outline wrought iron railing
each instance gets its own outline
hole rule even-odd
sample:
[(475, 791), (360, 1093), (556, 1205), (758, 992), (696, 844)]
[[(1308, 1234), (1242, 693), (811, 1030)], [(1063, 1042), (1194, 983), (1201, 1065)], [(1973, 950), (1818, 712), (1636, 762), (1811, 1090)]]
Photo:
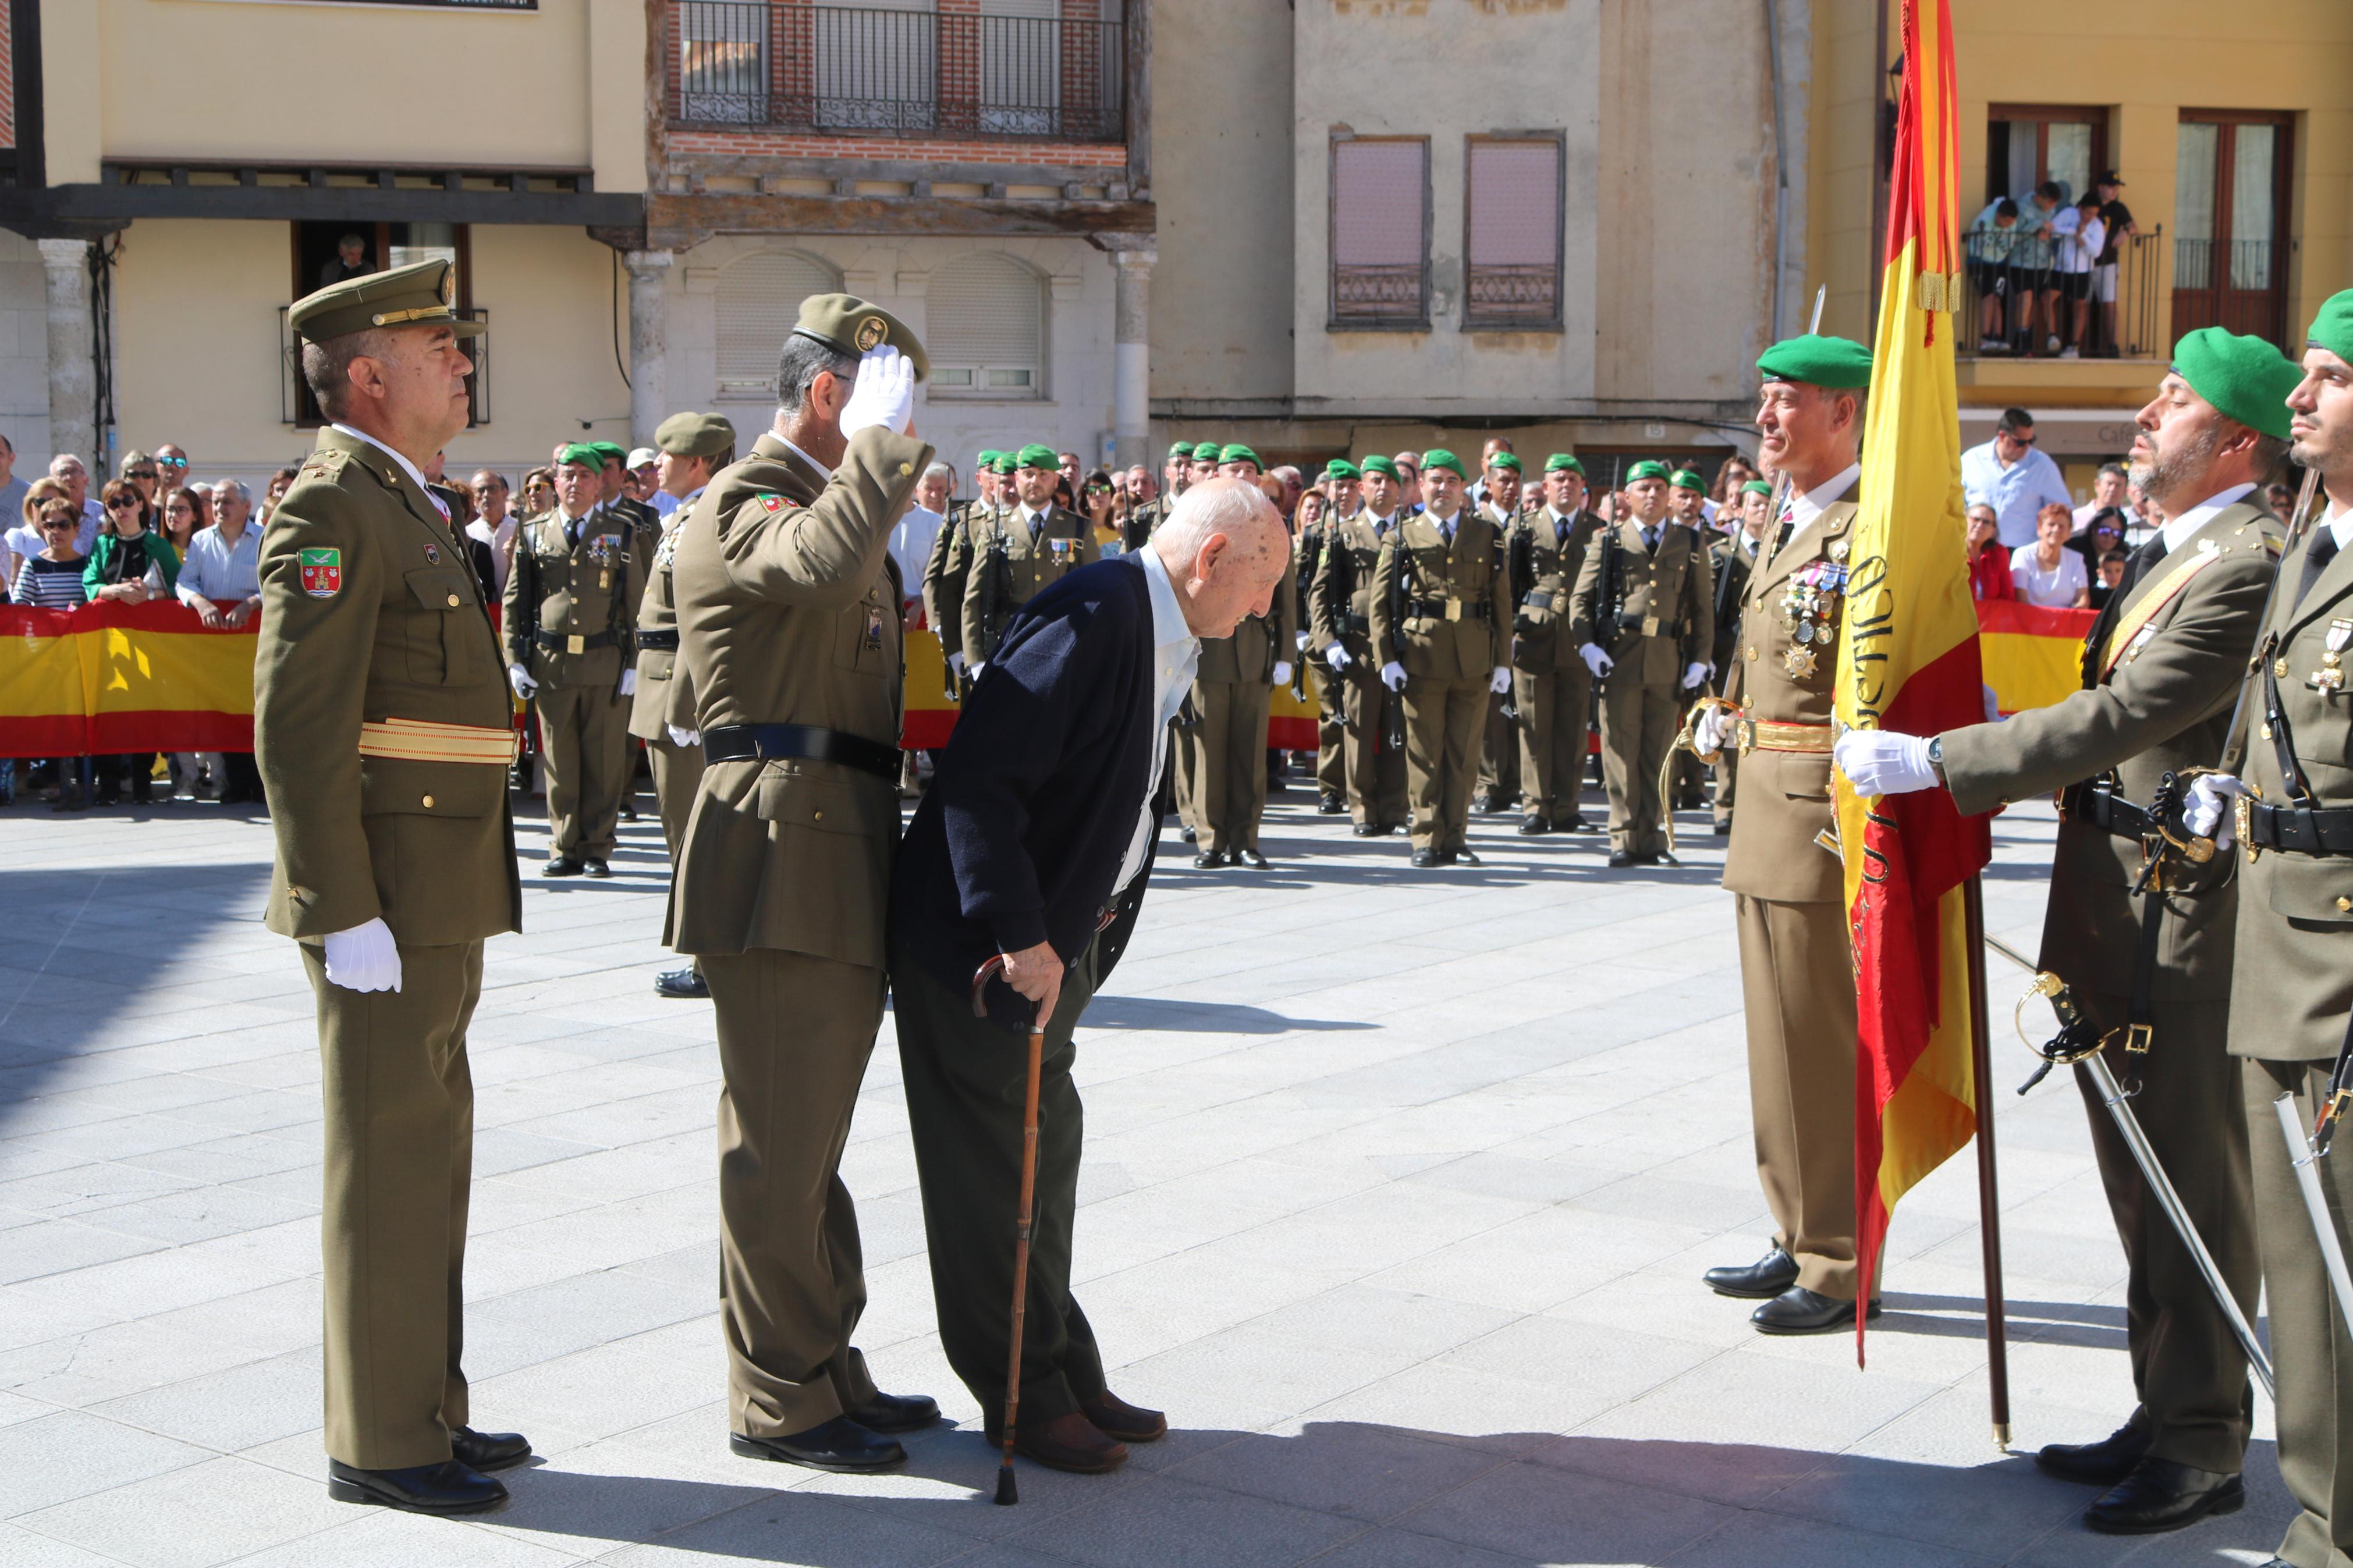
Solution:
[(1119, 23), (808, 5), (797, 0), (670, 0), (675, 62), (670, 114), (680, 124), (1117, 142), (1125, 138), (1124, 27)]
[(1473, 263), (1467, 268), (1466, 325), (1499, 327), (1548, 325), (1560, 320), (1559, 269), (1553, 265), (1494, 265)]
[[(2149, 233), (2125, 237), (2118, 244), (2113, 342), (2095, 269), (2074, 286), (2062, 268), (2053, 241), (2001, 229), (1973, 229), (1964, 237), (1966, 260), (1964, 306), (1956, 318), (1962, 354), (2046, 356), (2072, 347), (2083, 357), (2148, 357), (2158, 353), (2162, 320), (2158, 308), (2161, 225)], [(2073, 287), (2092, 301), (2082, 342), (2074, 339)]]
[(1425, 322), (1429, 314), (1423, 266), (1410, 264), (1383, 265), (1335, 264), (1333, 269), (1333, 318), (1335, 324), (1388, 325)]

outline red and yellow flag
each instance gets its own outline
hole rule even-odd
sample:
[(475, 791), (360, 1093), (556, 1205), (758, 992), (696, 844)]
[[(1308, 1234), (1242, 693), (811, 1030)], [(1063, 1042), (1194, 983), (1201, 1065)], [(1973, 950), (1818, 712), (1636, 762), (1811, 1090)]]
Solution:
[[(1978, 626), (1965, 553), (1952, 310), (1960, 303), (1957, 113), (1948, 0), (1903, 0), (1904, 67), (1883, 287), (1862, 458), (1863, 475), (1838, 666), (1836, 713), (1842, 725), (1926, 735), (1982, 720)], [(1859, 1001), (1856, 1177), (1860, 1299), (1869, 1299), (1892, 1208), (1899, 1199), (1976, 1132), (1964, 885), (1990, 858), (1987, 819), (1961, 817), (1943, 789), (1864, 800), (1840, 776), (1834, 792)]]

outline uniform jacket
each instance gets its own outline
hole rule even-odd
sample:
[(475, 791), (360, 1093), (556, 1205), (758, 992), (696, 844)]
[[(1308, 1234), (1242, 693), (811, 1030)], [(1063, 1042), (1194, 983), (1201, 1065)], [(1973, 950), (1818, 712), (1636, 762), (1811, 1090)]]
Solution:
[[(855, 434), (829, 481), (773, 433), (760, 436), (747, 457), (716, 475), (681, 526), (671, 570), (683, 672), (694, 693), (697, 729), (706, 737), (726, 724), (786, 722), (839, 731), (888, 747), (898, 744), (902, 714), (900, 584), (887, 545), (933, 450), (926, 443), (875, 426)], [(895, 781), (828, 760), (750, 758), (708, 765), (678, 857), (666, 937), (678, 951), (703, 955), (774, 948), (880, 968), (892, 857), (900, 829)]]
[[(2281, 1060), (2326, 1060), (2340, 1049), (2353, 1006), (2353, 859), (2264, 851), (2251, 864), (2235, 847), (2242, 879), (2230, 1035), (2232, 1054)], [(2347, 639), (2346, 624), (2353, 621), (2353, 551), (2339, 551), (2309, 592), (2289, 605), (2302, 581), (2310, 536), (2280, 563), (2282, 591), (2263, 630), (2295, 754), (2316, 807), (2353, 807), (2353, 692), (2318, 689), (2313, 678), (2326, 669), (2330, 639)], [(2263, 699), (2260, 683), (2251, 679), (2249, 731), (2238, 754), (2224, 761), (2274, 805), (2288, 797), (2274, 743), (2260, 733)]]
[(950, 507), (934, 539), (921, 586), (927, 625), (942, 640), (944, 654), (961, 651), (962, 605), (970, 560), (969, 526), (972, 519), (988, 510), (977, 499)]
[(1371, 607), (1382, 540), (1368, 509), (1360, 507), (1355, 513), (1326, 524), (1325, 542), (1310, 591), (1312, 647), (1320, 653), (1336, 640), (1356, 661), (1372, 659)]
[[(1842, 594), (1827, 615), (1807, 617), (1818, 634), (1801, 645), (1781, 614), (1783, 598), (1802, 574), (1845, 564), (1858, 507), (1852, 500), (1834, 502), (1775, 551), (1770, 531), (1740, 601), (1738, 655), (1721, 675), (1724, 693), (1755, 721), (1828, 726), (1832, 717), (1836, 636), (1845, 610)], [(1784, 902), (1842, 902), (1842, 866), (1837, 852), (1821, 847), (1820, 837), (1832, 827), (1828, 743), (1820, 753), (1753, 751), (1739, 757), (1739, 788), (1721, 885), (1736, 893)]]
[[(1039, 541), (1034, 546), (1018, 504), (991, 516), (975, 517), (968, 521), (970, 560), (961, 614), (963, 646), (968, 665), (986, 664), (1013, 612), (1048, 584), (1079, 567), (1101, 559), (1090, 522), (1074, 512), (1050, 503), (1043, 512)], [(1001, 541), (1003, 569), (1001, 575), (992, 572)]]
[[(1484, 680), (1509, 658), (1508, 607), (1501, 577), (1501, 537), (1492, 520), (1466, 502), (1460, 513), (1451, 544), (1428, 513), (1415, 515), (1393, 531), (1381, 547), (1371, 586), (1372, 644), (1378, 660), (1398, 659), (1409, 676), (1451, 681)], [(1455, 619), (1419, 612), (1436, 600), (1460, 608)], [(1406, 612), (1402, 620), (1393, 617), (1392, 583), (1401, 587)]]
[[(598, 507), (580, 521), (578, 542), (570, 542), (561, 512), (552, 510), (520, 526), (503, 603), (502, 626), (509, 663), (522, 664), (540, 684), (557, 687), (578, 685), (617, 686), (621, 672), (635, 662), (635, 617), (646, 570), (646, 555), (631, 515), (615, 507)], [(575, 654), (533, 638), (533, 630), (563, 636), (610, 636), (612, 643)]]
[(1737, 532), (1710, 545), (1713, 602), (1715, 609), (1715, 635), (1709, 657), (1716, 670), (1716, 689), (1722, 689), (1739, 654), (1740, 606), (1755, 562), (1744, 548), (1746, 536)]
[[(665, 741), (670, 725), (691, 731), (696, 723), (691, 685), (679, 668), (676, 649), (639, 647), (636, 653), (637, 683), (628, 728), (630, 734), (648, 741)], [(678, 538), (677, 528), (666, 529), (653, 552), (636, 621), (637, 632), (676, 633), (678, 623), (674, 606), (674, 559)], [(690, 509), (681, 508), (672, 516), (682, 526)]]
[(1202, 683), (1240, 682), (1271, 683), (1276, 661), (1296, 661), (1296, 565), (1289, 567), (1274, 589), (1268, 615), (1246, 616), (1229, 638), (1202, 638), (1196, 680)]
[(397, 718), (511, 731), (514, 713), (486, 608), (460, 543), (427, 497), (384, 451), (332, 428), (324, 429), (262, 535), (259, 567), (262, 604), (255, 680), (255, 751), (269, 802), (278, 855), (264, 920), (278, 934), (314, 940), (382, 918), (402, 943), (450, 946), (520, 928), (520, 891), (504, 765), (361, 756), (362, 722)]
[[(2215, 765), (2274, 572), (2277, 521), (2263, 507), (2241, 502), (2219, 512), (2138, 581), (2125, 599), (2120, 624), (2130, 624), (2136, 606), (2164, 592), (2168, 575), (2201, 552), (2214, 557), (2170, 595), (2097, 684), (2052, 705), (1950, 731), (1941, 739), (1946, 776), (1958, 809), (1971, 815), (2116, 771), (2123, 797), (2147, 805), (2164, 774)], [(2081, 820), (2063, 821), (2056, 844), (2040, 963), (2079, 989), (2121, 995), (2130, 993), (2143, 903), (2128, 892), (2144, 862), (2139, 845)], [(2160, 1000), (2221, 1000), (2232, 994), (2232, 931), (2238, 894), (2232, 856), (2218, 854), (2202, 867), (2182, 868), (2179, 892), (2167, 895), (2154, 995)]]
[(1312, 637), (1314, 617), (1313, 600), (1319, 570), (1335, 530), (1336, 521), (1326, 511), (1315, 523), (1301, 528), (1293, 540), (1291, 552), (1292, 596), (1295, 624), (1294, 633), (1308, 632), (1305, 652), (1320, 663), (1323, 646)]
[(1608, 553), (1598, 538), (1589, 546), (1573, 592), (1570, 637), (1573, 648), (1596, 643), (1614, 660), (1609, 679), (1673, 687), (1690, 663), (1706, 661), (1714, 640), (1712, 585), (1708, 558), (1694, 531), (1662, 519), (1656, 554), (1644, 546), (1641, 526), (1630, 520), (1615, 525), (1623, 588), (1620, 627), (1600, 627), (1601, 568)]
[(1513, 571), (1513, 667), (1532, 674), (1551, 674), (1579, 664), (1578, 642), (1570, 636), (1573, 620), (1571, 604), (1574, 589), (1595, 535), (1606, 525), (1591, 511), (1581, 510), (1568, 521), (1565, 533), (1557, 530), (1548, 507), (1516, 517), (1505, 537), (1507, 564)]

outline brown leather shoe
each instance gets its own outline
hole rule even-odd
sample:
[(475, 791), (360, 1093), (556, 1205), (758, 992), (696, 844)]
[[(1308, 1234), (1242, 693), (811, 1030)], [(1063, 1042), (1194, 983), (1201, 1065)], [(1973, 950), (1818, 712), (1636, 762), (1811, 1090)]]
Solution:
[(1166, 1436), (1168, 1426), (1164, 1413), (1134, 1406), (1107, 1390), (1092, 1400), (1080, 1400), (1081, 1412), (1103, 1435), (1125, 1443), (1153, 1442)]
[[(1129, 1456), (1124, 1444), (1100, 1431), (1083, 1414), (1074, 1412), (1037, 1426), (1023, 1421), (1016, 1428), (1015, 1451), (1048, 1468), (1080, 1474), (1103, 1474), (1124, 1466)], [(989, 1433), (992, 1447), (1001, 1440), (1001, 1434)]]

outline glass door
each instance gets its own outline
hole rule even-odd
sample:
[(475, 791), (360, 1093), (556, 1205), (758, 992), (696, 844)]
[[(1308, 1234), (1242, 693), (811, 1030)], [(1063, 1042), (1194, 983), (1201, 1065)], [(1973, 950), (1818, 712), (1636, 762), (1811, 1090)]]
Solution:
[(2172, 331), (2176, 336), (2211, 324), (2283, 343), (2285, 325), (2289, 124), (2284, 117), (2200, 113), (2180, 124), (2177, 157), (2177, 215)]

